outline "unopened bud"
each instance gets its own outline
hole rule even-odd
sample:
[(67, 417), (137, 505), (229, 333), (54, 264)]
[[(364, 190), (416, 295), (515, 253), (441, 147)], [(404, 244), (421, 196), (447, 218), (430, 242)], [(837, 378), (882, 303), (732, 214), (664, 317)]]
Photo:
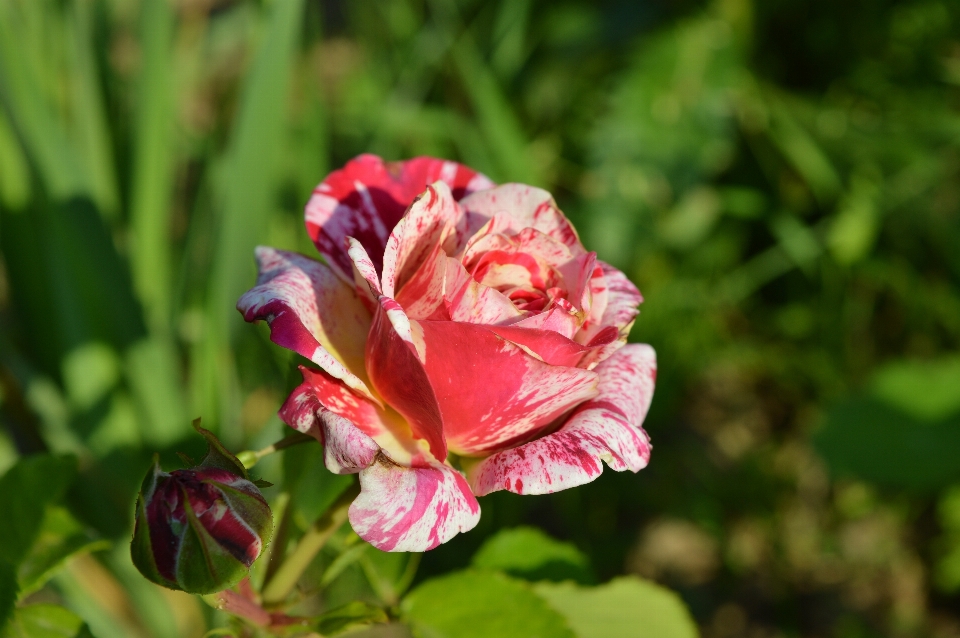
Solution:
[(168, 588), (203, 594), (217, 592), (231, 587), (244, 577), (271, 537), (273, 525), (270, 509), (256, 485), (250, 481), (243, 466), (208, 431), (196, 427), (208, 442), (209, 452), (198, 467), (163, 473), (157, 461), (143, 483), (138, 500), (135, 529), (131, 549), (132, 561), (146, 578)]

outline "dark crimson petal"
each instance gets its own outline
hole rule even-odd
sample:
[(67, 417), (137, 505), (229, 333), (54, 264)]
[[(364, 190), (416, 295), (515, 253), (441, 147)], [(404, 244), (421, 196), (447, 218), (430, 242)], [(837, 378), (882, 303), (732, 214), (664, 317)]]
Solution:
[[(171, 581), (176, 581), (176, 563), (183, 529), (185, 525), (185, 519), (180, 502), (180, 492), (176, 480), (169, 476), (159, 479), (152, 497), (145, 507), (153, 555), (157, 569), (161, 576)], [(175, 523), (179, 526), (177, 532), (172, 528)]]
[(520, 345), (539, 356), (546, 363), (557, 366), (578, 367), (585, 354), (618, 338), (618, 333), (616, 329), (612, 328), (598, 335), (594, 342), (584, 346), (553, 331), (533, 329), (511, 326), (490, 326), (489, 329), (510, 342)]

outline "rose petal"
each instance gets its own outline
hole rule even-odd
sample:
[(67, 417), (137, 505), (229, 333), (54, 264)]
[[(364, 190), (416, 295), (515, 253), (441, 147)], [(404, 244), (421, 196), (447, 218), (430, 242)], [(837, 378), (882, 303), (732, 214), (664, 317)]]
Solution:
[(616, 326), (620, 332), (622, 336), (627, 336), (636, 317), (639, 313), (638, 306), (643, 302), (643, 298), (639, 290), (622, 272), (606, 263), (597, 261), (603, 271), (607, 290), (607, 304), (600, 323), (600, 327)]
[(523, 318), (523, 314), (508, 298), (498, 291), (476, 282), (456, 258), (447, 258), (444, 286), (444, 301), (448, 315), (452, 321), (492, 325), (497, 325), (515, 322)]
[(324, 441), (324, 463), (329, 471), (339, 474), (350, 474), (359, 472), (373, 464), (381, 449), (374, 440), (358, 428), (349, 420), (328, 410), (321, 410), (319, 414), (323, 425)]
[(456, 243), (452, 237), (463, 214), (459, 206), (454, 200), (449, 188), (444, 182), (436, 182), (415, 198), (407, 212), (396, 225), (388, 238), (385, 250), (382, 281), (384, 294), (393, 298), (419, 267), (421, 263), (449, 238)]
[[(596, 395), (597, 376), (595, 372), (575, 368), (549, 365), (530, 355), (518, 346), (503, 339), (486, 327), (465, 323), (423, 321), (421, 326), (426, 347), (425, 370), (440, 410), (447, 445), (461, 454), (472, 454), (496, 449), (530, 436), (579, 403)], [(371, 373), (379, 390), (379, 379)]]
[(448, 257), (440, 244), (436, 244), (428, 256), (423, 259), (419, 267), (403, 286), (396, 298), (397, 302), (403, 307), (408, 317), (417, 320), (425, 319), (442, 320), (451, 320), (444, 303), (444, 286), (446, 274)]
[(439, 405), (423, 367), (425, 347), (419, 322), (411, 322), (396, 301), (386, 296), (380, 298), (381, 309), (375, 314), (366, 349), (366, 366), (373, 385), (388, 404), (403, 416), (409, 423), (414, 436), (427, 442), (431, 453), (439, 462), (446, 459), (447, 451)]
[[(370, 457), (361, 455), (360, 434), (369, 439), (378, 452), (381, 448), (396, 462), (409, 463), (423, 456), (416, 443), (408, 425), (395, 411), (388, 407), (382, 408), (352, 391), (341, 382), (325, 372), (300, 366), (300, 370), (304, 380), (290, 395), (279, 412), (280, 419), (299, 431), (310, 434), (326, 445), (347, 446), (353, 456)], [(337, 444), (338, 439), (331, 440), (329, 429), (336, 425), (339, 437), (346, 439), (343, 443)], [(342, 418), (350, 427), (349, 433), (333, 415)], [(346, 466), (341, 463), (333, 471), (343, 473), (342, 468)], [(352, 472), (366, 465), (356, 465)], [(344, 453), (336, 452), (345, 459)], [(357, 434), (351, 434), (354, 429)]]
[(371, 320), (370, 314), (351, 289), (347, 286), (324, 264), (298, 254), (259, 246), (255, 251), (259, 269), (257, 285), (241, 297), (237, 306), (247, 322), (265, 320), (269, 324), (272, 341), (309, 359), (353, 389), (372, 400), (377, 401), (366, 385), (367, 376), (364, 365), (364, 351)]
[(354, 530), (363, 539), (383, 551), (401, 551), (420, 552), (429, 550), (449, 540), (458, 533), (468, 531), (477, 524), (480, 514), (479, 505), (462, 475), (446, 465), (412, 468), (398, 466), (381, 456), (376, 463), (360, 472), (361, 492), (349, 508), (349, 518)]
[(348, 283), (352, 281), (351, 264), (344, 248), (345, 237), (355, 237), (373, 257), (373, 263), (378, 273), (382, 267), (382, 257), (389, 234), (416, 196), (424, 191), (428, 184), (441, 180), (450, 186), (454, 198), (458, 200), (469, 193), (493, 187), (493, 183), (482, 175), (458, 163), (426, 157), (420, 157), (403, 162), (389, 163), (374, 155), (361, 155), (327, 177), (315, 190), (305, 209), (307, 229), (317, 248), (334, 270)]
[(585, 354), (590, 353), (597, 348), (603, 347), (618, 337), (617, 330), (613, 328), (599, 335), (597, 340), (587, 345), (582, 345), (555, 332), (511, 326), (490, 326), (489, 329), (505, 339), (522, 347), (550, 365), (573, 367), (588, 367), (580, 364)]
[(575, 256), (586, 252), (582, 246), (574, 228), (560, 211), (549, 192), (535, 187), (521, 184), (505, 184), (498, 187), (474, 193), (463, 198), (460, 203), (470, 219), (469, 228), (479, 229), (498, 213), (506, 212), (514, 219), (512, 230), (518, 232), (525, 228), (534, 228), (565, 244)]
[(648, 436), (641, 426), (652, 398), (656, 373), (655, 353), (650, 346), (643, 344), (630, 344), (621, 349), (596, 369), (600, 376), (600, 393), (596, 398), (581, 405), (558, 431), (526, 444), (490, 456), (471, 468), (469, 476), (475, 494), (480, 495), (503, 489), (520, 494), (541, 494), (554, 492), (590, 482), (602, 473), (601, 460), (616, 471), (630, 470), (636, 472), (647, 465), (651, 448)]

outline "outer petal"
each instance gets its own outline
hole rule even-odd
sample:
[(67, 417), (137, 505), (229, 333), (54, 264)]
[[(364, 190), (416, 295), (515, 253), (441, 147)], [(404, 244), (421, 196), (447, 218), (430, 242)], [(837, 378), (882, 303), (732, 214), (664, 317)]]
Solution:
[(439, 461), (445, 460), (447, 453), (443, 424), (437, 399), (423, 368), (425, 349), (420, 323), (409, 320), (400, 305), (392, 299), (383, 295), (380, 299), (381, 308), (376, 313), (367, 345), (366, 366), (374, 386), (387, 403), (399, 412), (409, 423), (414, 436), (427, 442), (431, 454)]
[(472, 194), (462, 199), (461, 204), (470, 219), (468, 228), (475, 232), (498, 213), (506, 212), (513, 218), (512, 231), (518, 232), (525, 228), (534, 228), (558, 240), (567, 246), (575, 256), (585, 253), (574, 228), (560, 211), (549, 192), (532, 186), (511, 183)]
[(340, 473), (355, 472), (371, 463), (374, 454), (382, 449), (396, 462), (411, 463), (422, 455), (406, 422), (390, 407), (382, 408), (352, 391), (340, 381), (322, 371), (300, 367), (304, 382), (293, 391), (279, 412), (280, 419), (302, 432), (310, 434), (327, 446), (327, 463), (331, 471)]
[(298, 254), (259, 246), (255, 251), (259, 268), (258, 284), (239, 299), (238, 306), (246, 321), (266, 320), (270, 327), (272, 341), (309, 359), (353, 389), (372, 400), (377, 401), (367, 386), (364, 364), (364, 349), (372, 317), (351, 289), (338, 279), (328, 267), (321, 263)]
[(352, 282), (351, 265), (344, 248), (345, 237), (356, 237), (372, 257), (378, 272), (382, 267), (381, 259), (389, 234), (417, 195), (423, 192), (428, 185), (440, 180), (448, 184), (455, 199), (459, 199), (469, 193), (493, 187), (493, 183), (484, 176), (458, 163), (426, 157), (421, 157), (403, 162), (389, 163), (374, 155), (362, 155), (347, 163), (344, 168), (330, 174), (315, 190), (305, 209), (306, 227), (317, 248), (336, 272), (347, 282)]
[(629, 470), (636, 472), (647, 465), (651, 448), (649, 439), (641, 425), (652, 398), (656, 372), (655, 353), (649, 345), (633, 344), (624, 347), (596, 368), (600, 378), (600, 393), (596, 398), (581, 405), (558, 431), (521, 446), (492, 455), (471, 468), (469, 475), (475, 494), (480, 495), (503, 489), (520, 494), (537, 494), (550, 493), (584, 484), (593, 480), (602, 472), (601, 459), (616, 471)]
[(374, 464), (360, 472), (361, 492), (349, 508), (349, 520), (359, 536), (379, 549), (386, 551), (425, 551), (449, 540), (458, 533), (468, 531), (478, 523), (480, 508), (465, 479), (449, 466), (439, 464), (420, 468), (399, 467), (382, 456)]
[(487, 327), (466, 323), (425, 321), (421, 324), (426, 350), (424, 369), (442, 414), (444, 434), (449, 447), (462, 454), (474, 454), (502, 448), (528, 438), (551, 423), (562, 414), (585, 400), (596, 396), (597, 373), (591, 371), (570, 367), (548, 365), (516, 345), (500, 337)]
[(324, 458), (326, 467), (332, 472), (340, 474), (355, 473), (368, 466), (373, 462), (380, 448), (374, 441), (346, 419), (323, 408), (316, 396), (310, 383), (306, 382), (296, 388), (289, 396), (279, 412), (281, 420), (301, 432), (315, 437), (324, 447)]

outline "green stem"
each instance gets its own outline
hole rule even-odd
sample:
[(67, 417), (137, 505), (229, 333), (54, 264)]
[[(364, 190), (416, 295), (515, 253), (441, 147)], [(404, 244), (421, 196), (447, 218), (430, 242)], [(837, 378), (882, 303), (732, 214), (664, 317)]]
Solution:
[(239, 452), (236, 456), (246, 469), (252, 468), (261, 458), (291, 446), (317, 440), (310, 436), (299, 432), (295, 432), (277, 442), (258, 451), (248, 450)]
[(360, 492), (359, 483), (353, 483), (337, 500), (309, 529), (266, 584), (262, 592), (263, 603), (267, 606), (280, 604), (287, 598), (308, 566), (329, 538), (346, 520), (349, 506)]

